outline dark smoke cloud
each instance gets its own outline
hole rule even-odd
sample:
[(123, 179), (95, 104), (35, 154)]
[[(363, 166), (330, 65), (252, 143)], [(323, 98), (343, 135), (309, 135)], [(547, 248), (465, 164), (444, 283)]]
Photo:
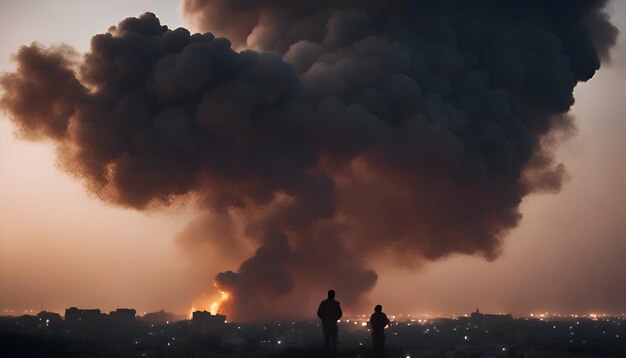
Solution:
[(307, 316), (326, 290), (334, 287), (347, 310), (357, 309), (378, 278), (367, 262), (374, 256), (390, 257), (399, 264), (412, 265), (458, 253), (497, 257), (503, 236), (521, 219), (518, 207), (523, 197), (537, 191), (558, 191), (567, 175), (563, 166), (552, 159), (553, 137), (574, 127), (568, 113), (576, 83), (593, 77), (618, 35), (605, 12), (606, 1), (430, 1), (332, 1), (184, 0), (183, 12), (200, 29), (228, 37), (239, 51), (232, 50), (229, 39), (164, 27), (152, 13), (126, 19), (107, 33), (93, 36), (90, 52), (80, 61), (64, 47), (46, 48), (35, 44), (21, 48), (15, 56), (18, 69), (2, 76), (2, 106), (25, 138), (54, 140), (62, 164), (105, 201), (138, 209), (167, 205), (176, 200), (195, 197), (204, 213), (181, 234), (181, 243), (196, 248), (204, 243), (225, 255), (240, 256), (242, 243), (250, 242), (258, 249), (235, 271), (224, 271), (215, 277), (216, 286), (232, 295), (222, 308), (235, 320), (266, 320)]

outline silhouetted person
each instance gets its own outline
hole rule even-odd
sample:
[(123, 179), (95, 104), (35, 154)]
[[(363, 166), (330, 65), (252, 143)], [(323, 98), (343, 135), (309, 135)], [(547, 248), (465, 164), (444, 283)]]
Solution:
[(385, 357), (385, 328), (390, 322), (385, 313), (382, 312), (382, 305), (376, 305), (374, 309), (375, 312), (370, 317), (371, 332), (373, 345), (374, 357)]
[(334, 299), (335, 295), (335, 290), (329, 290), (327, 299), (321, 302), (316, 315), (322, 320), (325, 346), (325, 349), (329, 357), (335, 357), (337, 349), (337, 337), (338, 333), (337, 322), (342, 316), (342, 311), (340, 307), (340, 303)]

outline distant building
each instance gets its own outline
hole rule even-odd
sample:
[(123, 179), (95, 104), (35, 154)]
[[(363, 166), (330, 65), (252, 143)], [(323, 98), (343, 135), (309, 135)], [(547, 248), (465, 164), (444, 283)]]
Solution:
[(76, 322), (88, 322), (86, 321), (92, 322), (100, 320), (102, 317), (102, 312), (98, 309), (79, 309), (76, 307), (71, 307), (65, 310), (65, 321), (69, 323)]
[(226, 316), (217, 314), (213, 315), (207, 311), (196, 311), (192, 313), (192, 317), (190, 327), (192, 333), (210, 336), (219, 339), (223, 332), (226, 325)]
[(110, 312), (109, 315), (110, 319), (121, 321), (131, 321), (135, 320), (136, 316), (136, 311), (135, 309), (123, 308), (119, 308), (114, 311)]
[(480, 313), (479, 309), (476, 309), (476, 311), (471, 313), (470, 320), (476, 323), (488, 324), (489, 323), (501, 323), (512, 322), (513, 318), (511, 314), (486, 314)]
[(197, 325), (223, 325), (226, 321), (226, 316), (217, 314), (213, 315), (207, 311), (196, 311), (192, 313), (192, 324)]
[(160, 310), (161, 311), (147, 313), (139, 318), (140, 320), (148, 324), (155, 325), (163, 325), (187, 319), (184, 315), (178, 315)]
[(47, 324), (54, 324), (58, 323), (62, 321), (62, 319), (61, 315), (55, 312), (53, 312), (41, 311), (41, 312), (37, 314), (37, 316), (40, 320), (41, 321), (46, 323)]
[(69, 334), (80, 337), (93, 337), (100, 334), (105, 315), (103, 315), (99, 309), (80, 309), (76, 307), (71, 307), (65, 310), (65, 323)]

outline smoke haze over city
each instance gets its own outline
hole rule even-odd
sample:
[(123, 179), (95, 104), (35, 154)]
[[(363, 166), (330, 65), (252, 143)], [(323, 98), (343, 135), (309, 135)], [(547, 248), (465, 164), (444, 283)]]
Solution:
[[(183, 0), (179, 8), (190, 29), (168, 25), (155, 9), (124, 15), (92, 34), (88, 48), (76, 49), (74, 45), (38, 43), (36, 32), (30, 41), (8, 50), (14, 54), (12, 67), (3, 67), (1, 106), (18, 139), (45, 143), (48, 151), (54, 148), (56, 167), (84, 186), (90, 201), (109, 205), (129, 215), (176, 215), (185, 212), (168, 239), (179, 253), (164, 257), (189, 262), (193, 288), (187, 292), (188, 306), (217, 304), (230, 319), (243, 322), (310, 318), (327, 289), (334, 288), (348, 313), (368, 312), (373, 299), (387, 298), (383, 291), (393, 292), (425, 279), (410, 278), (452, 260), (471, 260), (467, 254), (496, 267), (517, 227), (551, 220), (522, 214), (522, 203), (533, 193), (550, 193), (540, 200), (551, 202), (578, 179), (556, 153), (576, 136), (578, 119), (571, 113), (576, 85), (590, 80), (608, 64), (624, 68), (624, 54), (611, 55), (620, 33), (610, 18), (611, 3), (604, 1), (444, 1), (259, 1)], [(600, 288), (606, 298), (562, 309), (621, 310), (626, 293), (623, 282)], [(613, 270), (590, 270), (581, 281), (621, 282), (623, 263)], [(606, 226), (616, 255), (625, 251), (624, 226), (614, 219)], [(559, 252), (578, 240), (560, 236), (558, 241), (546, 243), (555, 266), (559, 266)], [(624, 199), (621, 191), (607, 207), (607, 218), (619, 218)], [(136, 261), (125, 263), (126, 270), (142, 270), (142, 247), (135, 248)], [(542, 246), (525, 249), (519, 256), (528, 267)], [(458, 299), (442, 288), (439, 293), (455, 304), (433, 308), (454, 312)], [(596, 173), (611, 178), (624, 177), (626, 168), (613, 165), (616, 175)], [(525, 276), (502, 284), (523, 285), (531, 279)], [(576, 228), (580, 223), (568, 220), (552, 224)], [(514, 311), (515, 299), (496, 308)], [(401, 308), (401, 290), (390, 299)], [(2, 176), (11, 175), (10, 167), (3, 167)], [(577, 292), (574, 285), (559, 294)], [(564, 279), (572, 285), (581, 276)], [(469, 300), (481, 302), (476, 291)], [(140, 246), (153, 246), (148, 237)], [(601, 220), (591, 211), (587, 218)], [(84, 32), (78, 24), (71, 32)], [(132, 236), (123, 242), (134, 246)]]

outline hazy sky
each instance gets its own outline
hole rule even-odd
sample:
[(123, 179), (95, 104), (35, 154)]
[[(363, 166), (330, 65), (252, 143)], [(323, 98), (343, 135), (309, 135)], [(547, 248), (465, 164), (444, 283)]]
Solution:
[[(463, 313), (474, 309), (521, 314), (541, 311), (626, 313), (626, 190), (622, 187), (626, 180), (626, 104), (622, 87), (626, 74), (626, 39), (622, 36), (613, 51), (611, 64), (603, 67), (590, 82), (577, 85), (573, 110), (578, 128), (578, 134), (560, 146), (557, 157), (567, 166), (571, 179), (559, 194), (545, 194), (526, 197), (522, 205), (523, 221), (505, 240), (501, 256), (491, 263), (472, 257), (456, 257), (428, 264), (420, 268), (390, 268), (386, 265), (375, 265), (380, 279), (370, 298), (373, 303), (382, 303), (390, 313)], [(31, 143), (15, 139), (10, 122), (3, 116), (0, 120), (0, 309), (40, 309), (43, 302), (46, 309), (60, 311), (68, 306), (97, 307), (108, 310), (124, 306), (136, 307), (140, 312), (161, 309), (184, 313), (206, 293), (212, 294), (212, 273), (197, 269), (197, 257), (184, 252), (176, 245), (175, 237), (194, 216), (190, 207), (177, 207), (147, 214), (107, 205), (86, 192), (80, 182), (56, 168), (54, 148), (48, 143)], [(44, 44), (65, 43), (86, 52), (91, 37), (126, 17), (152, 10), (170, 29), (186, 25), (178, 13), (178, 0), (136, 1), (3, 0), (0, 4), (0, 71), (12, 71), (11, 55), (20, 46), (36, 41)], [(614, 1), (612, 14), (613, 21), (622, 31), (626, 31), (626, 1)]]

